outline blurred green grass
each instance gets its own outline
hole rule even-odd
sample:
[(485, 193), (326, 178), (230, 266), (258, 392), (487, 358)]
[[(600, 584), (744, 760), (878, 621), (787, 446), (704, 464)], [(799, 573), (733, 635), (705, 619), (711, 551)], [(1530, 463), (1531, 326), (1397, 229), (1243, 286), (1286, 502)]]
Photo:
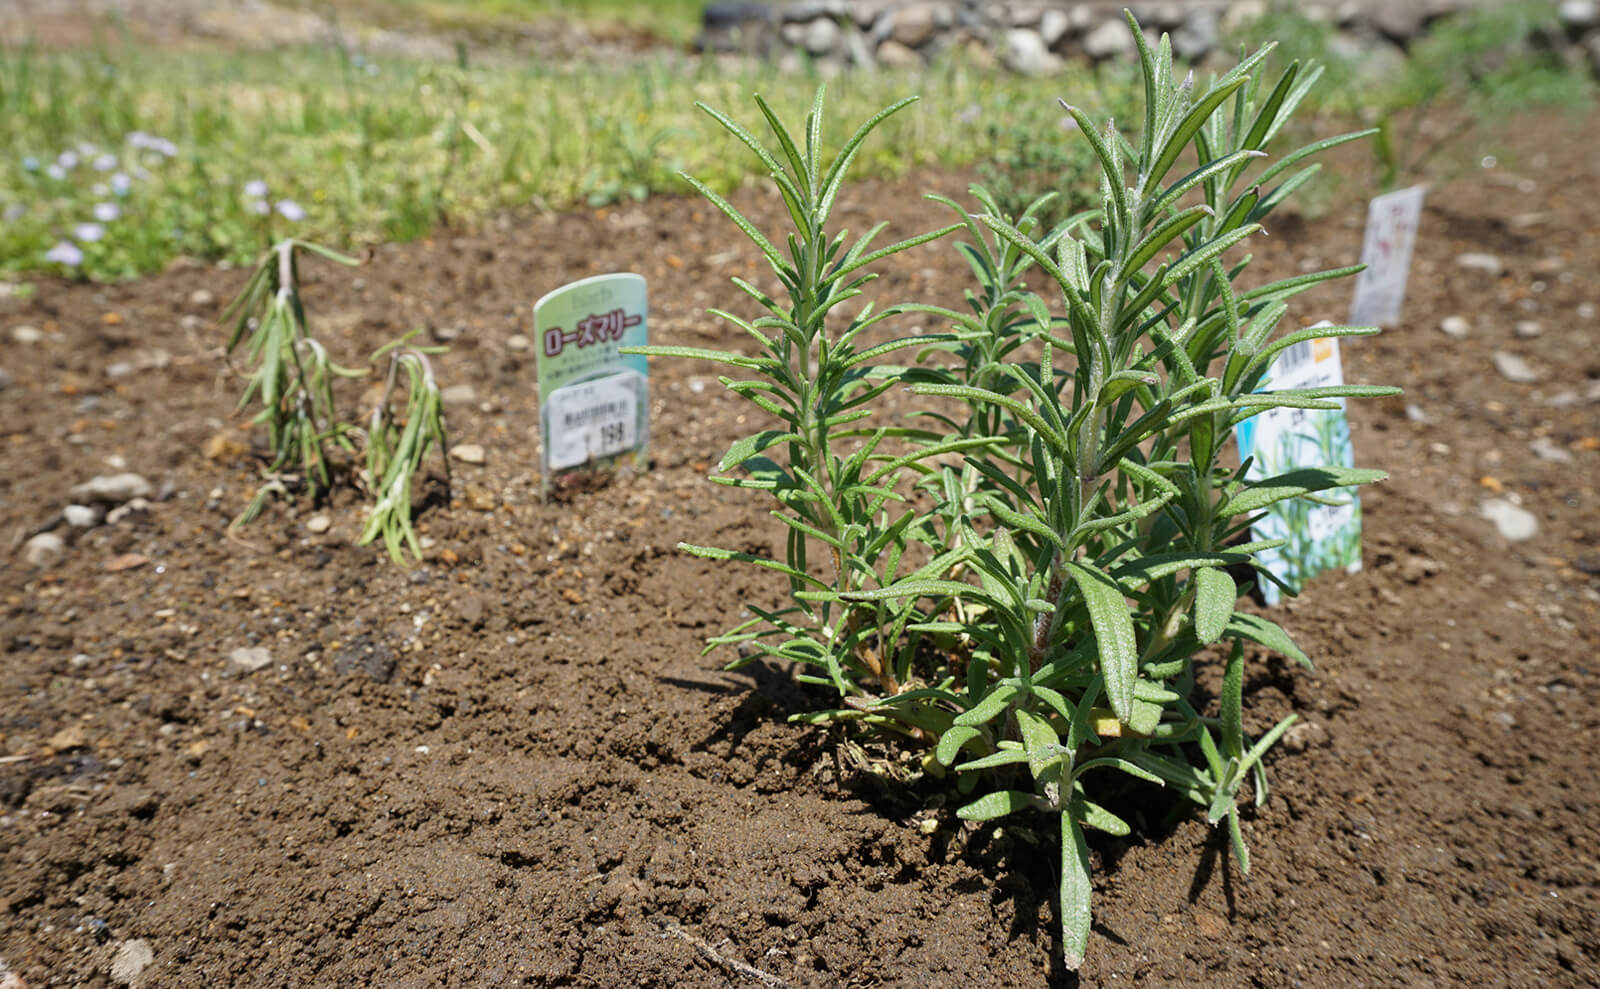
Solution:
[[(247, 263), (272, 239), (290, 234), (345, 249), (423, 236), (443, 223), (468, 229), (506, 208), (563, 209), (686, 191), (676, 172), (686, 170), (726, 191), (758, 166), (693, 106), (697, 100), (737, 113), (759, 91), (786, 117), (803, 118), (819, 76), (816, 71), (780, 75), (771, 66), (701, 60), (673, 51), (599, 64), (576, 59), (558, 64), (500, 56), (445, 61), (370, 56), (338, 46), (257, 51), (154, 50), (125, 44), (71, 51), (0, 48), (0, 278), (47, 270), (98, 279), (128, 278), (160, 269), (178, 256)], [(922, 165), (970, 166), (1018, 207), (1038, 193), (1077, 182), (1087, 142), (1063, 129), (1057, 97), (1124, 119), (1135, 97), (1134, 66), (1077, 67), (1038, 81), (949, 59), (916, 73), (846, 73), (831, 82), (826, 140), (837, 145), (852, 125), (904, 94), (919, 94), (923, 103), (890, 119), (856, 165), (861, 174), (896, 175)], [(1477, 19), (1416, 47), (1412, 61), (1392, 78), (1355, 85), (1356, 70), (1315, 23), (1277, 18), (1262, 30), (1288, 42), (1282, 56), (1317, 55), (1331, 62), (1330, 78), (1319, 90), (1320, 111), (1386, 125), (1374, 151), (1394, 179), (1428, 150), (1399, 124), (1406, 109), (1439, 105), (1509, 107), (1551, 102), (1588, 106), (1594, 86), (1590, 76), (1527, 43), (1545, 21), (1524, 12), (1513, 21)], [(387, 7), (528, 12), (580, 8), (586, 18), (627, 6), (607, 0), (562, 5), (550, 0), (353, 0)], [(82, 264), (69, 267), (44, 259), (63, 242), (83, 251)], [(659, 4), (661, 13), (697, 17), (699, 4)], [(1082, 200), (1094, 190), (1065, 189)]]

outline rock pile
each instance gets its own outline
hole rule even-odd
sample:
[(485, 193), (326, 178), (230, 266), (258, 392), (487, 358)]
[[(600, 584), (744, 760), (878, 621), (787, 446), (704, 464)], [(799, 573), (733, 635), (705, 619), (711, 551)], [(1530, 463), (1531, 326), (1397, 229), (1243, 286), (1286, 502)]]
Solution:
[[(914, 68), (941, 54), (957, 51), (982, 64), (999, 64), (1023, 74), (1046, 74), (1060, 69), (1067, 59), (1106, 60), (1130, 55), (1134, 46), (1121, 16), (1124, 6), (1132, 10), (1153, 38), (1168, 32), (1177, 56), (1192, 63), (1212, 54), (1234, 29), (1269, 12), (1268, 0), (871, 0), (782, 0), (770, 3), (747, 0), (722, 0), (706, 5), (698, 48), (704, 52), (740, 53), (789, 60), (802, 53), (827, 67)], [(1336, 50), (1393, 61), (1432, 24), (1468, 6), (1493, 0), (1315, 0), (1295, 6), (1297, 13), (1337, 28), (1330, 45)], [(1568, 48), (1600, 72), (1600, 0), (1564, 0), (1559, 9), (1563, 33), (1543, 40), (1555, 47)]]

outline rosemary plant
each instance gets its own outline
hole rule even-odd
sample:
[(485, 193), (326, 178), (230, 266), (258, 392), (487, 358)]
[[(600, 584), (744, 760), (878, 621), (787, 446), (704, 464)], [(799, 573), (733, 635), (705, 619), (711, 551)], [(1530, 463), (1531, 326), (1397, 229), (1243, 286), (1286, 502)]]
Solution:
[[(243, 344), (251, 370), (239, 409), (260, 403), (252, 422), (267, 426), (270, 458), (265, 479), (233, 525), (244, 525), (258, 516), (270, 495), (304, 491), (314, 502), (324, 497), (336, 482), (335, 454), (355, 455), (363, 431), (338, 417), (332, 385), (335, 378), (367, 378), (369, 371), (339, 367), (311, 334), (298, 289), (298, 253), (306, 251), (348, 267), (358, 264), (356, 260), (316, 244), (288, 238), (269, 250), (223, 318), (234, 326), (226, 351), (231, 354)], [(367, 484), (377, 499), (358, 544), (366, 545), (381, 535), (392, 559), (402, 563), (402, 544), (420, 559), (422, 553), (411, 522), (412, 481), (431, 444), (446, 448), (440, 393), (426, 355), (442, 348), (403, 348), (410, 334), (380, 348), (372, 357), (373, 364), (389, 354), (388, 382), (365, 435)], [(396, 423), (390, 406), (401, 366), (407, 371), (407, 410), (402, 426)]]
[(259, 514), (269, 493), (287, 493), (291, 486), (303, 489), (315, 501), (333, 485), (328, 447), (354, 451), (350, 426), (337, 418), (331, 385), (335, 377), (364, 377), (368, 372), (340, 367), (330, 359), (325, 348), (311, 336), (298, 289), (298, 253), (307, 251), (342, 265), (356, 266), (357, 260), (321, 246), (290, 238), (273, 246), (258, 265), (243, 290), (224, 313), (224, 321), (234, 325), (226, 350), (230, 355), (244, 344), (246, 359), (253, 368), (238, 407), (241, 411), (256, 400), (261, 408), (251, 421), (267, 427), (271, 458), (268, 477), (234, 525), (249, 523)]
[[(431, 445), (438, 445), (444, 466), (447, 487), (449, 482), (448, 442), (443, 418), (441, 394), (426, 354), (438, 352), (444, 348), (401, 348), (406, 338), (401, 338), (374, 354), (374, 361), (392, 349), (385, 390), (373, 413), (368, 433), (367, 476), (377, 497), (358, 545), (366, 545), (381, 535), (388, 553), (397, 564), (403, 562), (402, 546), (408, 546), (416, 560), (423, 556), (412, 525), (412, 481)], [(396, 423), (390, 403), (397, 384), (398, 372), (403, 366), (407, 375), (407, 403), (403, 423)]]
[[(777, 421), (728, 450), (713, 481), (771, 492), (788, 535), (785, 559), (686, 545), (691, 554), (763, 565), (789, 577), (794, 602), (735, 627), (710, 644), (740, 643), (745, 654), (803, 663), (802, 679), (836, 688), (844, 704), (797, 720), (858, 723), (927, 749), (923, 765), (935, 775), (954, 770), (963, 819), (983, 821), (1022, 811), (1047, 813), (1060, 822), (1062, 951), (1069, 968), (1082, 963), (1090, 932), (1090, 857), (1085, 828), (1127, 835), (1131, 827), (1100, 803), (1122, 775), (1175, 790), (1227, 829), (1241, 869), (1250, 867), (1240, 823), (1240, 798), (1267, 798), (1262, 757), (1293, 723), (1293, 715), (1253, 737), (1243, 710), (1245, 642), (1310, 664), (1278, 624), (1234, 607), (1240, 591), (1229, 568), (1254, 567), (1261, 580), (1274, 580), (1255, 557), (1283, 541), (1240, 541), (1264, 507), (1381, 479), (1384, 473), (1332, 465), (1255, 479), (1225, 461), (1224, 446), (1236, 425), (1270, 407), (1335, 408), (1339, 398), (1394, 394), (1394, 389), (1359, 386), (1265, 391), (1275, 355), (1303, 339), (1374, 334), (1376, 328), (1326, 327), (1278, 333), (1292, 295), (1357, 268), (1331, 270), (1243, 288), (1250, 257), (1239, 254), (1272, 209), (1316, 172), (1307, 157), (1368, 132), (1326, 139), (1265, 162), (1265, 150), (1318, 78), (1317, 69), (1293, 65), (1271, 83), (1260, 78), (1264, 49), (1201, 89), (1174, 78), (1168, 39), (1151, 48), (1130, 16), (1144, 80), (1143, 125), (1134, 139), (1066, 105), (1099, 165), (1101, 206), (1043, 231), (1037, 202), (1013, 222), (983, 189), (973, 190), (981, 209), (957, 224), (878, 251), (823, 230), (846, 167), (874, 126), (904, 102), (867, 121), (825, 170), (817, 147), (822, 93), (807, 120), (802, 146), (757, 97), (780, 151), (774, 153), (725, 115), (707, 110), (763, 161), (788, 206), (794, 229), (779, 236), (758, 230), (723, 199), (694, 182), (761, 250), (787, 291), (782, 301), (734, 279), (768, 314), (749, 322), (719, 311), (756, 340), (756, 355), (666, 346), (647, 353), (715, 360), (747, 376), (721, 381)], [(958, 228), (977, 282), (966, 313), (913, 303), (841, 316), (875, 260)], [(876, 398), (898, 383), (930, 399), (928, 426), (867, 424)], [(948, 331), (865, 346), (862, 331), (906, 310), (938, 317)], [(1223, 686), (1213, 707), (1195, 689), (1197, 663), (1221, 662)], [(900, 367), (885, 360), (911, 346), (946, 359)], [(1049, 276), (1052, 299), (1029, 292), (1020, 276), (1033, 267)]]

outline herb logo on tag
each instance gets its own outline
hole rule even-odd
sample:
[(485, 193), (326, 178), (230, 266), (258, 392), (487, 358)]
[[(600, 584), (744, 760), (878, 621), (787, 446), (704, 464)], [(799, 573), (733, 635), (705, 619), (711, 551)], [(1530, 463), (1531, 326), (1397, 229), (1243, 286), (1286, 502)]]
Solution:
[(546, 294), (534, 306), (534, 327), (538, 348), (538, 385), (541, 398), (542, 488), (544, 494), (609, 474), (621, 465), (643, 465), (648, 438), (648, 368), (645, 356), (620, 354), (621, 348), (643, 346), (648, 342), (647, 292), (644, 277), (629, 272), (589, 277)]
[[(1257, 557), (1270, 576), (1260, 587), (1266, 603), (1277, 604), (1285, 588), (1297, 592), (1313, 575), (1336, 568), (1353, 573), (1361, 568), (1361, 506), (1353, 489), (1334, 489), (1314, 495), (1288, 499), (1270, 505), (1252, 527), (1255, 540), (1287, 540), (1283, 546), (1258, 552)], [(1338, 409), (1271, 408), (1239, 424), (1236, 432), (1241, 460), (1254, 458), (1246, 478), (1253, 480), (1274, 477), (1307, 467), (1354, 467), (1353, 447), (1343, 398)], [(1272, 364), (1268, 391), (1333, 387), (1343, 384), (1338, 339), (1330, 337), (1303, 341), (1286, 348)]]

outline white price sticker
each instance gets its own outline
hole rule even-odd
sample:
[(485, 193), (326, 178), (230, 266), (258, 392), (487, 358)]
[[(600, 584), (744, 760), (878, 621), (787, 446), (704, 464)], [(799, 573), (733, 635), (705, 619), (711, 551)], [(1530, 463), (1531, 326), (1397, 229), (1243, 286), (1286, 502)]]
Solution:
[(544, 416), (547, 423), (547, 458), (550, 468), (559, 470), (579, 466), (589, 461), (625, 452), (638, 445), (638, 402), (640, 374), (628, 371), (560, 388), (552, 392), (544, 404)]

